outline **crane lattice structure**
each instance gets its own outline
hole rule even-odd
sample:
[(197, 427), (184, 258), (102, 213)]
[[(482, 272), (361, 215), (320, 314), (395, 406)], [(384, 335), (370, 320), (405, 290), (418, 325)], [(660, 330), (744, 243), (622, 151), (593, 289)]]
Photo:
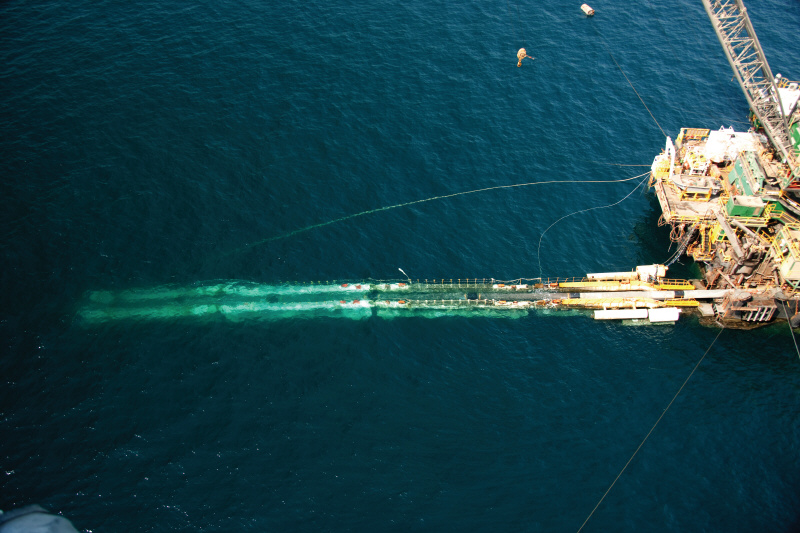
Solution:
[(772, 144), (791, 169), (791, 178), (782, 183), (784, 189), (793, 182), (800, 181), (800, 169), (797, 158), (794, 153), (787, 123), (777, 86), (742, 0), (702, 0), (705, 8), (736, 77), (747, 99), (751, 109), (760, 122)]

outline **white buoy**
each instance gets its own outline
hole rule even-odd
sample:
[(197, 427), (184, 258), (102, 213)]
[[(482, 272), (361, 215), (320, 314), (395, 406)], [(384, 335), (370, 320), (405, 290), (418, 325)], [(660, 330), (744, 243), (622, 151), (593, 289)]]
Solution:
[(588, 16), (593, 16), (595, 12), (588, 4), (582, 4), (581, 7), (582, 11)]

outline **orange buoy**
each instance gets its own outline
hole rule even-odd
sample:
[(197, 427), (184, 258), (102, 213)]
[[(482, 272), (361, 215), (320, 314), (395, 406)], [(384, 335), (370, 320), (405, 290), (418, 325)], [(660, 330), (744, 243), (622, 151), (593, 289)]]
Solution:
[(523, 59), (527, 57), (528, 58), (532, 60), (536, 59), (535, 58), (531, 56), (527, 55), (526, 49), (524, 48), (520, 48), (517, 54), (518, 60), (518, 67), (521, 67), (521, 63)]
[(345, 283), (340, 286), (344, 288), (348, 287), (348, 285), (349, 284)]
[(399, 303), (400, 304), (404, 304), (407, 302), (404, 300), (399, 300), (398, 304)]
[(353, 300), (353, 302), (351, 303), (355, 304), (359, 304), (360, 302), (360, 300)]
[(360, 285), (356, 285), (356, 289), (360, 289), (363, 287)]
[(344, 300), (340, 300), (340, 304), (346, 304), (346, 301)]
[(399, 288), (400, 287), (403, 287), (407, 285), (404, 283), (398, 283)]

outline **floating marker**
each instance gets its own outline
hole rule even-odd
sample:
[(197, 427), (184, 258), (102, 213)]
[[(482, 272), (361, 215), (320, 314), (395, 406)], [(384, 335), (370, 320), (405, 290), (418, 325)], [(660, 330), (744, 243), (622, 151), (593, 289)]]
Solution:
[(582, 11), (588, 16), (593, 16), (595, 12), (588, 4), (582, 4), (581, 7)]
[(518, 52), (517, 54), (518, 60), (518, 67), (521, 67), (521, 63), (523, 59), (527, 57), (528, 58), (532, 60), (536, 59), (532, 57), (527, 55), (525, 48), (521, 48)]

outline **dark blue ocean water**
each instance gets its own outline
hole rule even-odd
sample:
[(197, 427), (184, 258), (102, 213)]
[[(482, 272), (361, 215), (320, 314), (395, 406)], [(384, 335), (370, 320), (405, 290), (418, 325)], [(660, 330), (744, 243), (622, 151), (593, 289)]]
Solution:
[[(0, 3), (0, 199), (0, 340), (0, 509), (37, 502), (66, 515), (83, 531), (577, 531), (717, 335), (690, 318), (662, 328), (596, 323), (587, 316), (532, 315), (522, 318), (287, 319), (279, 322), (161, 320), (84, 326), (74, 316), (85, 292), (236, 279), (266, 283), (399, 277), (398, 267), (414, 278), (538, 277), (537, 244), (544, 229), (569, 212), (617, 202), (636, 184), (555, 184), (486, 191), (375, 212), (265, 243), (271, 237), (380, 207), (486, 187), (555, 180), (616, 180), (646, 172), (652, 158), (682, 126), (746, 128), (747, 107), (699, 1), (591, 3), (598, 15), (587, 20), (574, 2), (367, 2), (143, 1), (95, 0)], [(585, 531), (797, 531), (800, 527), (800, 364), (786, 324), (750, 332), (724, 331), (670, 409), (587, 524)], [(653, 196), (638, 191), (619, 205), (571, 216), (550, 229), (540, 243), (543, 274), (569, 276), (664, 261), (671, 253)], [(774, 72), (800, 78), (797, 42), (800, 4), (792, 0), (750, 2), (750, 14)], [(516, 50), (524, 45), (536, 59), (516, 68)], [(658, 124), (613, 62), (617, 60)], [(676, 265), (673, 276), (692, 275), (690, 266)]]

